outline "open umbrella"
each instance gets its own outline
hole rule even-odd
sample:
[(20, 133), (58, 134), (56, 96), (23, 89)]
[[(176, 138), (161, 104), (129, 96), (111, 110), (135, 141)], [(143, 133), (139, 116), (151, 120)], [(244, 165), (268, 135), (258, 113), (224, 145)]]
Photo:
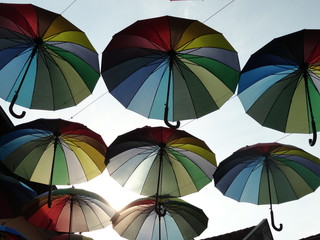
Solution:
[(47, 230), (68, 233), (92, 231), (103, 228), (111, 224), (111, 219), (114, 215), (115, 211), (104, 198), (95, 193), (81, 189), (71, 188), (64, 189), (52, 190), (52, 205), (50, 209), (48, 206), (49, 197), (47, 193), (35, 199), (25, 206), (23, 214), (27, 221), (34, 225)]
[(198, 118), (218, 109), (233, 95), (237, 85), (240, 68), (237, 53), (223, 35), (198, 21), (168, 16), (142, 20), (134, 23), (116, 34), (103, 52), (101, 74), (111, 94), (125, 107), (146, 117), (156, 119), (163, 119), (169, 127), (180, 127), (179, 123), (174, 126), (167, 121), (173, 121)]
[(16, 179), (12, 177), (0, 174), (0, 203), (1, 209), (0, 214), (0, 218), (4, 219), (5, 218), (12, 218), (21, 215), (22, 207), (37, 196), (37, 193), (29, 187)]
[[(156, 199), (151, 197), (136, 200), (125, 207), (117, 214), (112, 219), (113, 227), (121, 236), (130, 240), (157, 240), (155, 239), (166, 240), (172, 239), (179, 240), (188, 240), (200, 235), (207, 227), (208, 219), (204, 212), (200, 209), (178, 198), (160, 198), (159, 202), (157, 207)], [(156, 208), (159, 208), (160, 214)]]
[(28, 238), (23, 235), (16, 230), (12, 228), (6, 226), (0, 225), (0, 240), (28, 240)]
[(184, 131), (180, 130), (162, 127), (143, 127), (124, 134), (115, 139), (109, 147), (106, 156), (107, 169), (111, 176), (123, 186), (145, 196), (157, 196), (166, 195), (175, 197), (182, 196), (198, 191), (212, 181), (212, 176), (216, 168), (216, 164), (215, 155), (203, 141)]
[(235, 152), (220, 163), (214, 175), (215, 186), (226, 196), (241, 202), (247, 202), (255, 204), (270, 204), (271, 222), (274, 229), (280, 231), (282, 230), (282, 223), (279, 228), (275, 226), (272, 208), (272, 204), (278, 204), (298, 199), (316, 190), (320, 184), (320, 162), (318, 158), (294, 146), (275, 143), (261, 143), (242, 148)]
[(104, 162), (106, 150), (106, 145), (101, 136), (80, 123), (72, 122), (60, 119), (38, 119), (33, 121), (16, 126), (13, 130), (0, 137), (0, 161), (14, 173), (28, 180), (49, 185), (72, 185), (90, 180), (102, 173), (106, 166)]
[(56, 236), (50, 238), (50, 240), (93, 240), (95, 239), (91, 238), (78, 234), (60, 234)]
[(312, 147), (316, 141), (316, 132), (320, 130), (320, 113), (319, 109), (320, 95), (320, 86), (319, 82), (320, 78), (320, 30), (302, 30), (275, 39), (270, 42), (252, 55), (244, 67), (239, 82), (238, 95), (247, 113), (258, 122), (262, 125), (279, 131), (291, 133), (313, 133), (313, 140), (309, 140)]
[(0, 97), (10, 102), (10, 111), (13, 116), (20, 118), (24, 116), (25, 112), (20, 115), (15, 113), (12, 108), (15, 103), (28, 108), (48, 110), (56, 110), (66, 108), (77, 104), (91, 94), (100, 76), (98, 55), (86, 36), (83, 32), (60, 15), (46, 10), (30, 4), (12, 4), (0, 3), (0, 82), (1, 86), (0, 93)]

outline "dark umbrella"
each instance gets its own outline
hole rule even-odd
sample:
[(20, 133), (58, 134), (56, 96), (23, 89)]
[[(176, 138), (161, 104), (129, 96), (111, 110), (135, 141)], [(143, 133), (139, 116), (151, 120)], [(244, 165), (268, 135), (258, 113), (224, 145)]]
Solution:
[(28, 240), (28, 238), (14, 229), (6, 226), (0, 225), (0, 240)]
[(16, 179), (12, 177), (0, 174), (0, 203), (1, 209), (0, 214), (0, 218), (12, 218), (21, 215), (22, 207), (37, 196), (37, 193), (29, 187)]
[(101, 72), (105, 82), (111, 94), (125, 107), (146, 117), (156, 119), (164, 119), (165, 123), (170, 127), (179, 127), (179, 123), (174, 126), (167, 121), (175, 121), (198, 118), (218, 109), (234, 94), (238, 81), (240, 68), (237, 53), (222, 34), (195, 20), (166, 16), (141, 20), (136, 22), (114, 35), (111, 41), (103, 52)]
[(208, 219), (204, 212), (200, 209), (180, 199), (174, 198), (160, 198), (158, 204), (156, 199), (151, 197), (136, 200), (129, 204), (116, 214), (112, 219), (113, 228), (123, 237), (130, 240), (134, 240), (173, 239), (177, 240), (184, 239), (192, 239), (200, 235), (207, 227)]
[(270, 42), (252, 55), (244, 67), (239, 82), (238, 95), (247, 113), (258, 122), (262, 125), (280, 131), (290, 133), (313, 133), (313, 140), (309, 140), (312, 147), (316, 142), (317, 132), (320, 128), (320, 113), (319, 109), (320, 95), (320, 73), (319, 69), (320, 61), (320, 30), (302, 30), (275, 39)]
[(320, 184), (320, 160), (316, 157), (294, 146), (275, 143), (261, 143), (254, 145), (245, 147), (240, 149), (224, 160), (219, 164), (214, 176), (215, 186), (226, 196), (241, 202), (247, 202), (255, 204), (270, 204), (271, 222), (274, 229), (280, 231), (282, 230), (282, 223), (279, 228), (275, 226), (272, 208), (272, 204), (279, 204), (298, 199), (316, 190)]
[(18, 118), (22, 118), (25, 114), (25, 111), (20, 115), (13, 112), (13, 105), (16, 103), (22, 106), (33, 109), (54, 110), (62, 109), (76, 105), (91, 94), (100, 76), (98, 55), (86, 36), (83, 32), (60, 15), (46, 10), (30, 4), (12, 4), (0, 3), (0, 10), (0, 82), (1, 88), (0, 93), (0, 97), (11, 103), (9, 109), (12, 115)]

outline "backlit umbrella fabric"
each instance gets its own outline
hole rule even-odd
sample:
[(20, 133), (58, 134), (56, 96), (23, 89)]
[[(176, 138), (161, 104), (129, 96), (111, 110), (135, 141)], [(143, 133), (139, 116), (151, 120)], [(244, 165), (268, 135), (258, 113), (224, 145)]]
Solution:
[(76, 105), (91, 94), (100, 76), (98, 54), (85, 34), (62, 16), (60, 15), (30, 4), (14, 4), (0, 3), (0, 81), (1, 85), (0, 92), (0, 97), (9, 102), (13, 101), (14, 97), (17, 91), (18, 95), (16, 102), (17, 104), (32, 109), (55, 110), (66, 108)]
[(166, 195), (177, 197), (186, 195), (198, 191), (212, 181), (212, 176), (216, 168), (216, 162), (215, 155), (207, 145), (201, 140), (184, 131), (180, 130), (163, 127), (149, 127), (145, 127), (136, 129), (117, 137), (108, 148), (106, 159), (107, 169), (110, 175), (123, 186), (139, 194), (147, 196)]
[(149, 197), (138, 199), (129, 204), (121, 210), (112, 219), (113, 228), (123, 237), (130, 240), (153, 240), (160, 239), (165, 240), (176, 239), (174, 240), (192, 239), (198, 236), (207, 228), (208, 218), (202, 210), (178, 198), (165, 198), (159, 199), (159, 203), (164, 214), (159, 216), (155, 210), (156, 198)]
[(40, 196), (25, 206), (23, 214), (27, 221), (38, 227), (48, 230), (67, 233), (92, 231), (103, 228), (111, 224), (111, 218), (115, 213), (115, 211), (106, 200), (99, 195), (95, 193), (81, 189), (71, 188), (64, 189), (52, 190), (52, 205), (50, 209), (48, 206), (48, 195), (46, 194)]
[(241, 202), (247, 202), (260, 205), (263, 204), (270, 204), (270, 210), (273, 217), (272, 204), (278, 204), (296, 200), (315, 191), (320, 186), (320, 159), (295, 146), (276, 143), (260, 143), (251, 146), (247, 146), (238, 150), (220, 163), (214, 175), (215, 186), (226, 196)]
[(164, 119), (166, 105), (168, 108), (168, 120), (173, 121), (198, 118), (218, 109), (233, 95), (237, 85), (240, 70), (238, 57), (236, 51), (220, 32), (214, 30), (196, 20), (187, 19), (168, 16), (140, 20), (136, 22), (114, 35), (112, 39), (102, 54), (102, 62), (101, 73), (110, 93), (125, 107), (146, 117), (154, 119)]
[(309, 30), (305, 29), (274, 39), (252, 55), (245, 65), (241, 73), (238, 90), (238, 95), (243, 105), (246, 112), (254, 119), (262, 125), (282, 132), (293, 133), (308, 133), (317, 132), (320, 128), (320, 113), (319, 109), (320, 95), (320, 86), (319, 82), (320, 78), (320, 30)]
[(37, 196), (37, 193), (29, 187), (16, 179), (12, 177), (0, 174), (0, 204), (1, 208), (0, 213), (0, 219), (17, 217), (21, 215), (22, 207)]
[(39, 119), (16, 126), (12, 131), (0, 137), (0, 159), (4, 165), (14, 173), (28, 180), (49, 185), (71, 185), (87, 181), (101, 174), (106, 167), (104, 162), (106, 150), (106, 145), (101, 136), (80, 123), (73, 122), (60, 119)]

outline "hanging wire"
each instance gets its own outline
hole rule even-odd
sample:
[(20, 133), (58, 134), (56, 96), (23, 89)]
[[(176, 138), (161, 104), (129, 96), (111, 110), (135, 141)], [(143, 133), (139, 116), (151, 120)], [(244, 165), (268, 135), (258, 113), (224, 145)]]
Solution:
[(61, 15), (71, 7), (77, 0), (75, 0), (69, 4), (60, 14)]
[(235, 1), (236, 0), (233, 0), (231, 1), (224, 6), (220, 9), (214, 13), (208, 18), (204, 21), (202, 22), (204, 23), (211, 19), (213, 17), (217, 14), (223, 10)]

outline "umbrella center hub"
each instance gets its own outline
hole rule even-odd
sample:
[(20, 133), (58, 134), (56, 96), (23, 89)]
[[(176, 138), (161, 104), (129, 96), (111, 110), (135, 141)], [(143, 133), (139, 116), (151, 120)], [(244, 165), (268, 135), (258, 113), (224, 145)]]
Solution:
[(169, 56), (171, 58), (175, 57), (177, 54), (177, 52), (171, 49), (166, 52), (167, 56)]
[(41, 46), (44, 42), (42, 38), (41, 37), (37, 37), (33, 39), (33, 40), (37, 47)]
[(166, 147), (166, 144), (164, 143), (159, 143), (158, 146), (162, 149)]

